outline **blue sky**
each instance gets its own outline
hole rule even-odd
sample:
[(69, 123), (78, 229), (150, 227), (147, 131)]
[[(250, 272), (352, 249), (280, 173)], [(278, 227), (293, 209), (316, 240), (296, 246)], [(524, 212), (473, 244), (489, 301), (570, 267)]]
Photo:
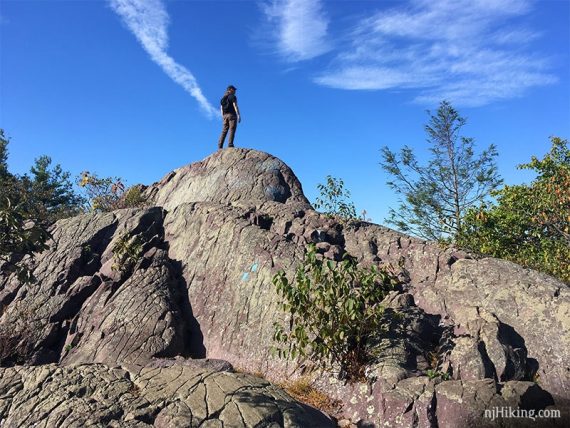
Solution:
[(122, 176), (129, 184), (154, 182), (176, 167), (203, 159), (215, 150), (221, 124), (216, 112), (226, 85), (235, 84), (243, 120), (236, 133), (236, 145), (266, 151), (281, 158), (294, 169), (311, 201), (317, 196), (316, 186), (329, 174), (344, 179), (359, 210), (365, 209), (375, 222), (382, 222), (390, 205), (396, 207), (396, 197), (385, 184), (387, 178), (379, 166), (381, 146), (387, 145), (395, 150), (407, 144), (424, 157), (427, 148), (423, 128), (428, 118), (426, 109), (435, 110), (440, 101), (447, 98), (469, 121), (462, 134), (474, 138), (479, 149), (493, 143), (498, 147), (500, 172), (508, 184), (530, 180), (532, 176), (514, 166), (549, 150), (549, 135), (570, 137), (570, 2), (566, 0), (384, 0), (348, 1), (300, 0), (273, 1), (113, 0), (108, 1), (0, 0), (0, 125), (11, 139), (9, 165), (12, 172), (26, 173), (35, 158), (45, 153), (75, 175), (86, 169), (102, 176)]

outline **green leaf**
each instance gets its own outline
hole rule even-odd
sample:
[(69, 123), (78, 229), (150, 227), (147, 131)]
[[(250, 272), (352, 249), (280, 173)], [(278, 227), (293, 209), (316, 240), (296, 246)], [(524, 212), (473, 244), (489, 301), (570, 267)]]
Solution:
[[(281, 295), (283, 299), (279, 306), (287, 309), (291, 315), (289, 329), (276, 327), (274, 339), (288, 343), (293, 351), (287, 357), (310, 355), (312, 360), (320, 367), (326, 369), (339, 365), (346, 368), (349, 378), (361, 376), (363, 365), (367, 363), (369, 356), (365, 348), (366, 340), (364, 335), (379, 329), (381, 310), (375, 306), (382, 298), (388, 287), (380, 281), (380, 274), (392, 277), (382, 269), (371, 269), (359, 268), (355, 259), (347, 255), (341, 263), (326, 262), (326, 274), (321, 268), (325, 265), (313, 257), (315, 246), (308, 246), (304, 262), (295, 269), (294, 281), (283, 287)], [(291, 332), (287, 337), (285, 331)], [(274, 279), (274, 283), (280, 282)]]

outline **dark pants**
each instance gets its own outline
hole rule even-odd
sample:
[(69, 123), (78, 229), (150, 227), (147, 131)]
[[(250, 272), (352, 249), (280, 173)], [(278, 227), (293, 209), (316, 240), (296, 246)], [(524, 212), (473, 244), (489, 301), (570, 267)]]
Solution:
[(227, 113), (223, 115), (223, 125), (222, 132), (218, 144), (218, 148), (222, 149), (224, 142), (225, 138), (229, 129), (228, 147), (234, 147), (234, 138), (237, 125), (237, 116), (232, 114), (227, 114)]

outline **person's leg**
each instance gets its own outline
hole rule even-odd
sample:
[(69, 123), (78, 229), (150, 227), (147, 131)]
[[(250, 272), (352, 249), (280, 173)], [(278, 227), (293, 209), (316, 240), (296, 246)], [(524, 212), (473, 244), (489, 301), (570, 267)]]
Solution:
[(223, 118), (223, 126), (221, 134), (218, 143), (218, 149), (222, 149), (223, 147), (224, 141), (228, 132), (229, 128), (230, 130), (230, 125), (228, 119), (228, 115), (224, 115)]
[(228, 147), (234, 147), (234, 138), (236, 130), (237, 124), (237, 120), (236, 116), (231, 116), (228, 121), (229, 123), (229, 132)]

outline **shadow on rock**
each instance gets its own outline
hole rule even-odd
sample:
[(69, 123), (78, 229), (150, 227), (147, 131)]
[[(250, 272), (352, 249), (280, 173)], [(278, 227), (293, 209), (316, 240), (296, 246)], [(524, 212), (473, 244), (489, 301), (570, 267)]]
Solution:
[(178, 279), (176, 291), (179, 299), (178, 303), (181, 311), (183, 320), (188, 329), (187, 334), (188, 340), (185, 341), (185, 345), (184, 356), (197, 359), (201, 359), (206, 357), (206, 349), (204, 345), (204, 337), (200, 325), (194, 316), (188, 293), (188, 285), (182, 273), (183, 272), (182, 263), (176, 260), (171, 260), (172, 265), (177, 274)]

